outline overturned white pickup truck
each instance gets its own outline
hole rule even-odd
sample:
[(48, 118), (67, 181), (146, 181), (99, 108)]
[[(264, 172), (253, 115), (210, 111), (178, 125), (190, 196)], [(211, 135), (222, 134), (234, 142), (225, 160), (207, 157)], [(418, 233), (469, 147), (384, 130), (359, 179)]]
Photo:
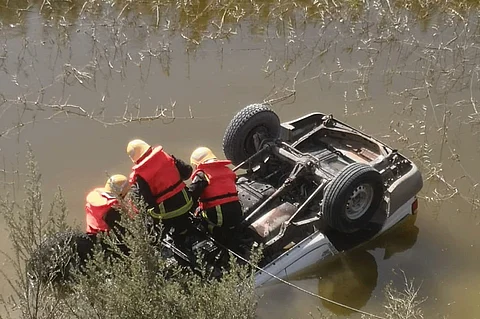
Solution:
[[(264, 257), (259, 266), (265, 270), (257, 272), (256, 281), (257, 286), (276, 280), (271, 275), (286, 278), (335, 254), (361, 244), (384, 232), (404, 219), (407, 215), (415, 213), (417, 206), (416, 196), (423, 186), (422, 176), (415, 164), (387, 145), (327, 115), (320, 113), (312, 113), (288, 122), (280, 123), (278, 116), (266, 105), (254, 104), (246, 107), (234, 116), (226, 130), (223, 142), (224, 155), (239, 169), (245, 169), (245, 173), (238, 175), (237, 188), (244, 211), (243, 231), (245, 236), (264, 245)], [(196, 248), (205, 247), (205, 242), (198, 242)]]

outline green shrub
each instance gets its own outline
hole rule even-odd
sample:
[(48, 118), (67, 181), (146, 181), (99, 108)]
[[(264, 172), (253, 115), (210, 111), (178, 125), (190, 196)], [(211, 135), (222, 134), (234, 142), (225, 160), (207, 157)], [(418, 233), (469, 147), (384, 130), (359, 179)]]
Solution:
[[(231, 269), (225, 273), (221, 280), (208, 279), (208, 269), (199, 263), (200, 276), (192, 271), (174, 264), (171, 259), (161, 255), (161, 251), (153, 246), (142, 217), (143, 205), (137, 202), (140, 212), (137, 218), (127, 218), (133, 214), (126, 209), (122, 210), (124, 216), (122, 224), (126, 227), (127, 233), (122, 239), (112, 236), (101, 236), (102, 247), (98, 243), (91, 247), (92, 255), (83, 266), (73, 252), (79, 248), (75, 240), (81, 231), (67, 225), (65, 221), (67, 210), (61, 192), (57, 193), (49, 211), (45, 213), (41, 189), (41, 176), (32, 151), (29, 147), (27, 162), (28, 173), (25, 188), (25, 199), (22, 207), (7, 197), (2, 199), (0, 206), (8, 227), (15, 255), (9, 259), (16, 271), (15, 279), (6, 278), (14, 292), (11, 298), (3, 299), (3, 304), (9, 312), (8, 316), (32, 319), (47, 318), (233, 318), (255, 318), (256, 296), (254, 290), (254, 271), (231, 260)], [(117, 244), (120, 239), (129, 249), (129, 255), (122, 254)]]

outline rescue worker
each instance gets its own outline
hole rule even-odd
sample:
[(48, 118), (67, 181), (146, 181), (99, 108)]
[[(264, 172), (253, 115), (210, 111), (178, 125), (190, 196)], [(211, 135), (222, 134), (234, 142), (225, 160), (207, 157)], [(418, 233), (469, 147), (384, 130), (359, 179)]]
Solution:
[(181, 160), (165, 152), (162, 146), (157, 146), (153, 147), (142, 140), (136, 139), (129, 142), (127, 148), (127, 153), (134, 164), (129, 181), (139, 196), (145, 201), (149, 215), (153, 217), (154, 229), (157, 228), (160, 222), (164, 225), (164, 231), (169, 232), (173, 227), (173, 232), (172, 236), (176, 246), (179, 248), (191, 248), (186, 246), (186, 238), (192, 228), (192, 224), (190, 218), (190, 213), (193, 203), (187, 187), (184, 181), (188, 179), (192, 172), (192, 167)]
[[(118, 205), (119, 203), (118, 198), (125, 198), (130, 189), (127, 177), (120, 174), (109, 176), (104, 187), (96, 188), (87, 194), (86, 199), (85, 211), (86, 213), (86, 231), (88, 236), (95, 240), (99, 232), (108, 232), (113, 231), (118, 238), (125, 234), (125, 229), (117, 223), (121, 220), (121, 214)], [(126, 248), (122, 245), (119, 246), (122, 251), (126, 252)]]
[(199, 147), (191, 154), (190, 161), (195, 170), (191, 176), (192, 182), (189, 188), (194, 200), (198, 200), (201, 213), (207, 222), (208, 228), (213, 237), (232, 249), (236, 243), (237, 235), (234, 234), (236, 226), (242, 221), (243, 214), (236, 187), (236, 174), (227, 166), (232, 162), (228, 160), (219, 160), (209, 148), (205, 147)]

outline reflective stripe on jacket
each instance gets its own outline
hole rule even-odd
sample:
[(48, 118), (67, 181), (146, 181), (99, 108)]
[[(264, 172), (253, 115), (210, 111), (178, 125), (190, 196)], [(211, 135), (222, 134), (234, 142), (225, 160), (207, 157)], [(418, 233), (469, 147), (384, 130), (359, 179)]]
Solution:
[(184, 200), (185, 200), (185, 204), (179, 208), (175, 210), (166, 212), (163, 202), (158, 205), (159, 212), (157, 213), (154, 208), (152, 208), (148, 210), (149, 214), (155, 218), (162, 219), (167, 219), (174, 218), (189, 212), (193, 205), (193, 201), (191, 197), (187, 192), (185, 188), (181, 190)]
[(180, 192), (187, 185), (182, 181), (174, 160), (170, 155), (163, 151), (162, 146), (157, 146), (152, 149), (149, 154), (138, 163), (132, 167), (132, 173), (130, 176), (130, 182), (135, 184), (135, 176), (139, 175), (146, 181), (150, 188), (152, 194), (156, 200), (156, 203), (161, 203), (172, 196)]
[(231, 161), (227, 160), (216, 160), (214, 161), (200, 164), (192, 175), (192, 177), (201, 171), (204, 173), (208, 181), (208, 185), (202, 193), (199, 199), (199, 205), (201, 209), (206, 209), (226, 203), (238, 200), (238, 195), (235, 180), (236, 182), (236, 175), (227, 165), (231, 164)]
[(90, 234), (95, 234), (99, 232), (105, 232), (110, 230), (104, 219), (107, 212), (118, 202), (116, 198), (104, 192), (104, 188), (96, 188), (87, 195), (86, 200), (85, 210), (86, 214), (86, 232)]

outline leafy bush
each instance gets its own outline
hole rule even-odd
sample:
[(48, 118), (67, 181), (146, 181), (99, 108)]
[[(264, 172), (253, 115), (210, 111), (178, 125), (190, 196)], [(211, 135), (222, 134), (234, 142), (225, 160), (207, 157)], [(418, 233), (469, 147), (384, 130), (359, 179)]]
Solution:
[[(127, 232), (123, 238), (112, 236), (100, 236), (100, 242), (87, 248), (92, 254), (86, 263), (78, 263), (83, 259), (75, 256), (74, 251), (86, 251), (79, 246), (78, 234), (82, 232), (69, 226), (65, 221), (67, 210), (60, 190), (56, 195), (49, 211), (45, 214), (39, 169), (30, 147), (27, 158), (28, 174), (25, 189), (25, 199), (22, 207), (7, 197), (2, 199), (0, 206), (6, 220), (14, 250), (14, 256), (9, 259), (16, 269), (16, 279), (6, 278), (14, 291), (12, 298), (2, 300), (5, 308), (9, 310), (8, 317), (18, 317), (31, 319), (48, 318), (232, 318), (255, 318), (256, 296), (254, 290), (254, 271), (249, 267), (239, 265), (231, 259), (231, 269), (225, 273), (221, 280), (208, 279), (207, 267), (200, 265), (200, 276), (173, 263), (151, 244), (151, 239), (142, 218), (123, 218)], [(119, 248), (119, 240), (129, 248), (129, 255), (122, 254)], [(126, 205), (122, 205), (124, 217), (133, 215)], [(140, 211), (139, 216), (143, 216), (141, 203), (137, 203)]]

